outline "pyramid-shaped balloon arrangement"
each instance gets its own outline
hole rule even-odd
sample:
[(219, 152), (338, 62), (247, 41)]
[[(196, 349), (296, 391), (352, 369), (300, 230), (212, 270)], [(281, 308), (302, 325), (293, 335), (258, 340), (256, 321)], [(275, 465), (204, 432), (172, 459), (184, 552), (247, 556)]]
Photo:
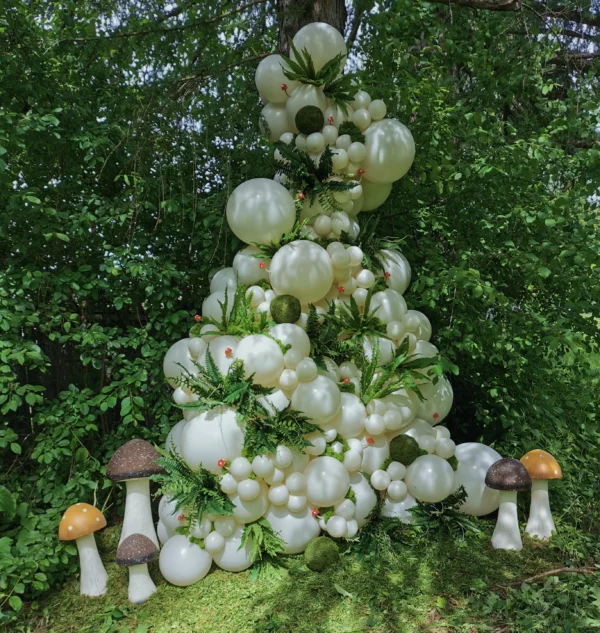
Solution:
[(263, 59), (256, 70), (256, 86), (265, 105), (260, 116), (264, 132), (274, 144), (275, 178), (256, 178), (240, 184), (229, 197), (226, 213), (230, 229), (246, 246), (235, 256), (232, 267), (217, 271), (189, 337), (174, 343), (164, 358), (164, 372), (184, 417), (170, 432), (158, 467), (136, 439), (118, 450), (108, 467), (111, 479), (128, 482), (126, 512), (118, 557), (131, 568), (130, 598), (139, 603), (152, 593), (145, 563), (158, 555), (145, 476), (157, 475), (163, 494), (159, 507), (160, 570), (168, 581), (181, 587), (202, 580), (214, 563), (224, 570), (242, 571), (265, 555), (302, 553), (317, 536), (354, 540), (365, 523), (379, 514), (411, 522), (410, 508), (421, 502), (441, 502), (463, 485), (468, 495), (460, 510), (478, 516), (495, 511), (499, 504), (499, 491), (485, 486), (486, 471), (502, 456), (487, 446), (471, 443), (456, 446), (443, 422), (450, 410), (454, 396), (449, 381), (441, 374), (438, 349), (430, 342), (432, 327), (426, 315), (408, 308), (404, 295), (411, 279), (411, 267), (394, 239), (377, 240), (369, 213), (384, 204), (394, 183), (409, 172), (416, 148), (409, 129), (387, 114), (386, 103), (357, 88), (352, 75), (342, 73), (347, 53), (342, 34), (324, 22), (305, 25), (294, 37), (289, 59), (275, 54)]

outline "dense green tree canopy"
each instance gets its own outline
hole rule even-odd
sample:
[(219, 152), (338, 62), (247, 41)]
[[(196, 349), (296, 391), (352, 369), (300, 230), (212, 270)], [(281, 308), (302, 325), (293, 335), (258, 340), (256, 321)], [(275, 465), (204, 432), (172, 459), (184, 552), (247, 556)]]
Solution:
[[(0, 591), (15, 598), (40, 592), (74, 566), (70, 547), (56, 544), (55, 529), (62, 510), (73, 501), (97, 499), (115, 514), (121, 501), (104, 476), (107, 458), (122, 441), (138, 435), (159, 442), (178, 417), (161, 376), (162, 354), (192, 325), (214, 268), (228, 264), (240, 244), (222, 221), (227, 194), (243, 179), (272, 175), (271, 151), (257, 129), (260, 106), (252, 78), (258, 59), (278, 49), (278, 27), (291, 17), (266, 0), (241, 3), (183, 1), (180, 5), (126, 0), (59, 2), (6, 0), (0, 19), (0, 444), (2, 456), (0, 499)], [(349, 8), (347, 35), (355, 42), (350, 59), (370, 92), (387, 101), (388, 111), (411, 127), (417, 146), (416, 161), (381, 211), (380, 232), (402, 238), (415, 275), (407, 301), (430, 316), (436, 343), (455, 367), (455, 406), (448, 422), (461, 439), (483, 438), (517, 454), (538, 444), (579, 464), (583, 453), (599, 449), (588, 360), (598, 343), (600, 233), (597, 194), (600, 178), (599, 7), (509, 3), (511, 11), (484, 11), (494, 2), (467, 1), (449, 5), (405, 1), (361, 2)], [(564, 490), (593, 490), (594, 473), (582, 469)]]

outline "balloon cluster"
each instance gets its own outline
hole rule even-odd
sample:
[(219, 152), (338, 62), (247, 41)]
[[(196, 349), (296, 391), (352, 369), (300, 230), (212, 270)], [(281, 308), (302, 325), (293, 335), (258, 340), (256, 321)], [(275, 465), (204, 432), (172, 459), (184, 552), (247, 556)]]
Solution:
[[(410, 132), (401, 122), (387, 117), (386, 105), (363, 90), (356, 91), (351, 100), (335, 99), (334, 83), (319, 85), (319, 72), (327, 76), (331, 60), (345, 60), (346, 48), (341, 34), (325, 23), (305, 25), (295, 36), (290, 61), (276, 54), (263, 59), (256, 71), (256, 85), (263, 101), (262, 120), (270, 140), (276, 143), (275, 158), (282, 168), (273, 179), (257, 178), (238, 185), (228, 200), (226, 214), (231, 231), (246, 245), (235, 257), (232, 266), (215, 273), (192, 336), (173, 344), (164, 360), (164, 371), (177, 405), (183, 405), (184, 419), (171, 430), (165, 445), (193, 469), (202, 467), (219, 478), (220, 489), (234, 505), (231, 516), (205, 515), (191, 527), (190, 537), (177, 532), (187, 512), (167, 495), (160, 501), (158, 534), (163, 546), (160, 556), (161, 571), (168, 581), (182, 586), (198, 580), (208, 573), (211, 560), (225, 570), (239, 571), (252, 565), (250, 543), (241, 546), (243, 527), (265, 518), (290, 553), (302, 552), (322, 530), (332, 538), (353, 539), (381, 500), (382, 514), (410, 522), (409, 508), (420, 502), (439, 502), (463, 485), (468, 495), (464, 511), (478, 516), (498, 507), (498, 493), (484, 486), (485, 472), (500, 456), (492, 449), (479, 444), (455, 445), (442, 423), (452, 407), (453, 391), (447, 379), (427, 371), (427, 359), (434, 363), (439, 351), (430, 342), (432, 327), (424, 313), (409, 309), (403, 295), (410, 284), (411, 266), (398, 249), (382, 248), (369, 259), (361, 247), (351, 243), (359, 233), (357, 214), (378, 208), (388, 198), (393, 183), (409, 171), (416, 149)], [(214, 365), (224, 377), (239, 362), (254, 384), (266, 390), (259, 400), (268, 416), (287, 409), (311, 422), (304, 451), (281, 442), (270, 452), (249, 454), (245, 442), (248, 430), (233, 407), (224, 402), (202, 412), (190, 406), (202, 399), (184, 379)], [(377, 323), (375, 334), (366, 327), (346, 359), (315, 353), (310, 319), (318, 318), (320, 324), (340, 322), (342, 313), (364, 323)], [(421, 360), (406, 387), (372, 394), (369, 390), (397, 360), (401, 351), (410, 360)], [(294, 159), (327, 167), (328, 173), (310, 190), (296, 188), (291, 166)], [(253, 321), (265, 327), (235, 332), (226, 325), (240, 307), (231, 299), (241, 292)], [(306, 84), (298, 79), (298, 62), (310, 58), (309, 69), (318, 80)], [(352, 327), (338, 333), (337, 342), (354, 342)]]

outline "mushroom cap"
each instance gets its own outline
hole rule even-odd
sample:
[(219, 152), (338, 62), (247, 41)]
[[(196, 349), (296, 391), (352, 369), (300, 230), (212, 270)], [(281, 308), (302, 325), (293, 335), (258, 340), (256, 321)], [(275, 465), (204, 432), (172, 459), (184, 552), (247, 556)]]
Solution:
[(124, 566), (140, 565), (151, 561), (157, 558), (159, 551), (155, 544), (147, 536), (137, 533), (135, 533), (126, 538), (119, 546), (117, 551), (116, 560), (117, 564)]
[(59, 525), (59, 539), (62, 541), (71, 541), (90, 534), (103, 528), (107, 525), (106, 519), (100, 511), (95, 507), (86, 503), (76, 503), (67, 509), (63, 516)]
[(488, 470), (486, 474), (485, 481), (486, 486), (493, 489), (504, 491), (513, 491), (522, 492), (531, 489), (532, 484), (530, 476), (526, 469), (519, 460), (512, 458), (503, 458), (493, 463)]
[(115, 451), (108, 464), (107, 469), (107, 476), (113, 481), (123, 481), (150, 477), (152, 475), (164, 472), (164, 469), (155, 462), (161, 457), (158, 451), (149, 443), (140, 439), (135, 439), (128, 442)]
[(562, 478), (562, 471), (560, 466), (554, 457), (548, 452), (538, 449), (534, 449), (525, 454), (519, 461), (524, 465), (532, 479), (545, 480), (558, 479)]

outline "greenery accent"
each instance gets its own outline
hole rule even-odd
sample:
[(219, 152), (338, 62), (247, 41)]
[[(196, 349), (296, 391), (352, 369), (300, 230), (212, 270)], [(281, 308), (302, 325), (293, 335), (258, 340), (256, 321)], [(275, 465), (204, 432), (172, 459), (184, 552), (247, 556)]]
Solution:
[(458, 467), (459, 463), (459, 462), (455, 455), (454, 455), (447, 460), (448, 462), (451, 466), (454, 471), (456, 471)]
[(295, 118), (295, 123), (296, 127), (300, 133), (307, 135), (321, 131), (324, 125), (324, 115), (319, 107), (311, 105), (307, 105), (299, 109)]
[(277, 412), (273, 415), (259, 415), (248, 419), (246, 423), (244, 445), (244, 455), (251, 460), (256, 456), (268, 453), (275, 454), (278, 445), (283, 445), (303, 453), (305, 449), (310, 443), (305, 439), (305, 435), (318, 431), (320, 427), (313, 423), (305, 416), (291, 408), (291, 403), (286, 408)]
[(420, 448), (416, 440), (410, 436), (402, 434), (393, 438), (390, 443), (390, 455), (393, 461), (399, 462), (405, 466), (409, 466), (411, 464), (420, 456), (428, 454), (427, 452)]
[(402, 238), (392, 237), (382, 237), (379, 233), (383, 216), (377, 212), (365, 214), (364, 220), (361, 216), (360, 229), (355, 242), (363, 252), (363, 266), (374, 272), (379, 271), (384, 272), (380, 254), (382, 250), (388, 250), (402, 253), (401, 246), (403, 241)]
[(346, 135), (350, 135), (352, 142), (359, 142), (364, 144), (366, 140), (365, 136), (357, 125), (351, 121), (344, 121), (339, 125), (338, 132), (339, 136)]
[(272, 318), (277, 324), (286, 323), (296, 323), (300, 317), (301, 313), (301, 305), (299, 300), (295, 297), (291, 295), (278, 295), (271, 301), (270, 308)]
[(251, 548), (250, 558), (253, 563), (259, 562), (263, 564), (268, 562), (272, 562), (278, 555), (285, 552), (285, 543), (274, 531), (268, 520), (263, 517), (255, 521), (245, 525), (241, 540), (240, 549), (244, 547), (250, 542)]
[(169, 495), (176, 503), (176, 511), (185, 510), (188, 530), (196, 523), (200, 524), (205, 513), (216, 515), (228, 515), (232, 514), (234, 507), (230, 499), (221, 489), (218, 476), (201, 467), (195, 470), (191, 469), (185, 461), (175, 453), (169, 453), (158, 447), (161, 456), (156, 462), (165, 469), (165, 473), (153, 475), (152, 479), (160, 484), (159, 494)]
[(316, 537), (309, 542), (304, 554), (304, 559), (307, 567), (312, 571), (317, 572), (321, 572), (326, 570), (337, 564), (339, 560), (339, 548), (336, 542), (327, 537)]

